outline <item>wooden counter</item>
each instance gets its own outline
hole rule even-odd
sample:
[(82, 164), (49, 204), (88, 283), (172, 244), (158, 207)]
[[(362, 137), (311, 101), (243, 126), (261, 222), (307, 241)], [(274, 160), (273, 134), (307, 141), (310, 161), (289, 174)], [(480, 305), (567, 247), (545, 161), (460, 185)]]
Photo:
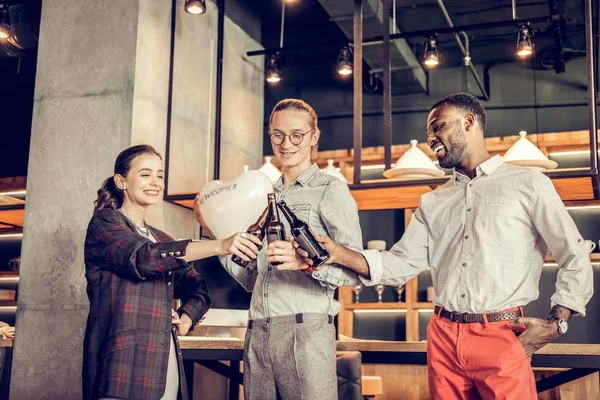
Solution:
[[(426, 342), (385, 341), (363, 340), (354, 340), (350, 341), (337, 341), (337, 351), (360, 351), (363, 355), (363, 363), (420, 364), (426, 364)], [(532, 367), (577, 368), (600, 368), (600, 344), (555, 344), (551, 343), (536, 352), (532, 359)], [(180, 339), (180, 346), (184, 354), (184, 358), (190, 359), (235, 360), (241, 360), (244, 342), (240, 340), (209, 340), (188, 336)]]
[[(426, 342), (375, 341), (369, 340), (353, 340), (351, 341), (337, 341), (337, 351), (360, 351), (362, 355), (363, 375), (381, 376), (383, 380), (384, 394), (380, 399), (428, 399), (429, 395), (427, 384), (426, 349)], [(598, 376), (600, 368), (600, 344), (549, 344), (532, 356), (532, 365), (541, 399), (561, 398), (561, 392), (566, 399), (573, 395), (577, 398), (593, 398), (600, 393)], [(188, 366), (198, 363), (230, 379), (234, 382), (241, 383), (240, 362), (243, 358), (243, 340), (207, 340), (194, 337), (180, 338), (180, 344), (186, 364), (186, 372), (194, 369)], [(232, 391), (229, 397), (237, 399), (237, 391)], [(226, 361), (225, 365), (217, 360)], [(238, 386), (234, 384), (229, 388)]]
[[(383, 398), (398, 398), (386, 396), (385, 393), (393, 393), (397, 396), (399, 387), (405, 395), (403, 398), (428, 398), (426, 366), (426, 342), (417, 342), (354, 340), (337, 342), (337, 351), (361, 351), (363, 358), (363, 374), (381, 376), (383, 380), (384, 392)], [(600, 395), (598, 372), (600, 368), (600, 344), (548, 344), (533, 356), (532, 363), (538, 382), (538, 391), (545, 391), (566, 383), (570, 388), (565, 397), (577, 392), (576, 398), (594, 398)], [(180, 338), (180, 345), (186, 365), (186, 374), (192, 380), (188, 383), (193, 385), (193, 363), (199, 363), (229, 378), (234, 382), (241, 383), (240, 362), (243, 358), (244, 341), (240, 340), (208, 340), (190, 336)], [(0, 348), (12, 351), (13, 339), (0, 339)], [(541, 393), (540, 398), (550, 398), (560, 394), (557, 388), (552, 390), (557, 393), (550, 396), (549, 392)], [(579, 378), (584, 378), (574, 382), (570, 382)]]

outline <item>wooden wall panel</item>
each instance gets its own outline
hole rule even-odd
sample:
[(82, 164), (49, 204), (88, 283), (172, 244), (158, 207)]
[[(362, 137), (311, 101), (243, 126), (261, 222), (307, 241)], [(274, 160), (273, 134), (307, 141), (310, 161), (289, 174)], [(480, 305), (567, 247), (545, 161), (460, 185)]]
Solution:
[(594, 196), (591, 177), (580, 177), (578, 178), (571, 178), (553, 179), (552, 181), (558, 193), (563, 201), (582, 200), (594, 200)]
[(374, 397), (374, 400), (426, 400), (430, 399), (427, 377), (427, 367), (420, 365), (373, 364), (362, 364), (362, 376), (380, 376), (382, 379), (383, 395)]

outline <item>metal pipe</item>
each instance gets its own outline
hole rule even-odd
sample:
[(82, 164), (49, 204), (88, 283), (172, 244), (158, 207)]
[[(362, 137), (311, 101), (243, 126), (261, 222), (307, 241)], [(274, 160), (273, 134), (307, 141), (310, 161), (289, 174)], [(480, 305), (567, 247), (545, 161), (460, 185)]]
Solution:
[[(594, 67), (594, 56), (593, 49), (594, 43), (592, 13), (592, 0), (585, 0), (585, 25), (586, 47), (587, 78), (588, 110), (590, 145), (590, 169), (596, 174), (598, 174), (598, 154), (596, 150), (598, 147), (596, 104), (596, 91)], [(597, 200), (598, 198), (598, 193), (594, 193)]]
[(223, 42), (224, 30), (225, 4), (225, 0), (217, 0), (218, 14), (217, 41), (217, 52), (216, 85), (215, 92), (216, 96), (215, 115), (215, 133), (214, 156), (214, 179), (217, 180), (220, 178), (220, 159), (221, 137), (222, 96), (223, 61), (224, 40)]
[[(468, 67), (471, 71), (472, 75), (476, 82), (485, 100), (488, 101), (490, 97), (486, 90), (484, 85), (479, 76), (472, 63), (469, 63)], [(454, 25), (448, 13), (442, 0), (437, 0), (437, 4), (438, 4), (448, 24), (452, 28), (454, 28)], [(459, 38), (457, 33), (454, 33), (454, 37), (464, 57), (468, 54)], [(466, 32), (465, 34), (463, 30), (463, 32), (466, 37)]]
[(173, 97), (173, 86), (175, 42), (176, 22), (177, 0), (172, 0), (170, 35), (169, 69), (167, 102), (166, 119), (167, 122), (166, 127), (166, 143), (165, 156), (164, 195), (166, 199), (169, 195), (169, 178), (171, 130), (171, 126)]
[(516, 10), (516, 0), (512, 0), (512, 13), (513, 21), (517, 19)]
[(363, 58), (362, 43), (363, 27), (362, 10), (363, 12), (362, 0), (354, 0), (354, 36), (355, 40), (354, 49), (353, 94), (354, 111), (353, 116), (353, 134), (354, 154), (353, 167), (354, 165), (353, 178), (353, 184), (360, 184), (361, 179), (362, 133), (362, 88), (363, 84), (362, 79), (362, 71)]
[(396, 13), (396, 0), (393, 0), (393, 29), (392, 33), (396, 33), (397, 26)]
[(465, 57), (470, 57), (469, 46), (469, 40), (468, 36), (465, 31), (461, 31), (457, 33), (459, 33), (463, 35), (465, 42)]
[(385, 169), (388, 170), (391, 166), (392, 127), (391, 106), (391, 75), (390, 38), (389, 19), (390, 21), (389, 10), (389, 0), (383, 0), (383, 23), (384, 43), (383, 47), (384, 51), (383, 78), (383, 109), (384, 119), (383, 123), (384, 129), (384, 159)]
[[(529, 104), (522, 104), (518, 103), (491, 105), (486, 105), (485, 110), (507, 110), (530, 109), (535, 109), (536, 107), (539, 109), (568, 107), (582, 107), (587, 106), (588, 103), (583, 101), (576, 101), (574, 102), (546, 103), (537, 104), (533, 103)], [(391, 110), (392, 115), (397, 115), (419, 113), (429, 113), (431, 107), (427, 106), (416, 107), (396, 108)], [(354, 114), (350, 113), (341, 113), (337, 114), (319, 114), (319, 121), (337, 119), (352, 118)], [(363, 117), (383, 116), (383, 110), (363, 110)]]
[[(408, 66), (392, 67), (391, 66), (390, 71), (395, 71), (412, 70), (421, 68), (420, 66), (414, 65), (412, 66)], [(378, 68), (374, 69), (371, 69), (367, 72), (372, 75), (374, 74), (378, 74), (384, 72), (384, 68)]]
[(281, 21), (280, 40), (280, 48), (283, 48), (284, 27), (285, 10), (285, 6), (286, 0), (281, 0), (282, 2), (282, 12)]
[[(436, 29), (432, 29), (409, 32), (402, 32), (390, 35), (390, 40), (395, 40), (404, 38), (425, 37), (429, 37), (436, 34), (440, 35), (456, 33), (462, 31), (484, 30), (509, 26), (533, 24), (538, 23), (547, 22), (551, 20), (552, 16), (544, 16), (512, 21), (514, 20), (506, 20), (488, 23), (465, 25)], [(288, 52), (323, 49), (338, 49), (342, 45), (347, 45), (348, 41), (333, 43), (327, 43), (316, 45), (291, 46), (286, 48), (275, 48), (252, 51), (246, 53), (248, 57), (270, 54), (277, 52)], [(379, 44), (383, 44), (383, 36), (378, 36), (366, 40), (362, 40), (362, 45), (365, 46)], [(355, 44), (355, 41), (350, 43)]]
[[(554, 65), (556, 73), (564, 73), (565, 71), (564, 46), (563, 45), (561, 32), (560, 21), (553, 18), (552, 24), (553, 28), (553, 33), (555, 45), (555, 55)], [(557, 7), (556, 0), (548, 0), (549, 11), (551, 15), (557, 15)]]

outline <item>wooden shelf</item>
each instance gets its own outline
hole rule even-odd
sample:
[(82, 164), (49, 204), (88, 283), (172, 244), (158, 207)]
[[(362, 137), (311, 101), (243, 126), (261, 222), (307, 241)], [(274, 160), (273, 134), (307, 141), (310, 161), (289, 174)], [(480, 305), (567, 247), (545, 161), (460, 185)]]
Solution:
[(17, 204), (13, 205), (0, 207), (0, 233), (20, 233), (18, 232), (7, 232), (9, 231), (20, 230), (21, 232), (24, 224), (24, 212), (25, 204)]
[(432, 302), (416, 302), (418, 303), (413, 303), (412, 306), (414, 309), (423, 310), (433, 310), (435, 306)]
[(356, 303), (346, 304), (344, 307), (349, 310), (386, 310), (403, 309), (407, 308), (406, 302), (384, 302), (380, 303)]
[[(364, 181), (359, 185), (351, 185), (350, 190), (360, 210), (407, 209), (416, 208), (422, 195), (430, 192), (447, 182), (450, 176), (425, 179), (398, 181)], [(584, 168), (556, 170), (548, 173), (559, 195), (564, 202), (568, 202), (571, 207), (580, 204), (585, 206), (594, 205), (600, 205), (600, 200), (595, 199), (593, 187), (596, 176), (577, 176), (577, 174), (589, 174), (589, 170)], [(185, 194), (170, 195), (168, 200), (174, 203), (192, 210), (195, 193)]]
[[(364, 182), (359, 185), (350, 185), (351, 193), (357, 203), (359, 210), (406, 209), (418, 207), (421, 196), (432, 191), (447, 182), (450, 176), (413, 180)], [(589, 169), (583, 168), (573, 168), (552, 171), (547, 173), (562, 200), (566, 202), (583, 201), (587, 205), (596, 201), (594, 194), (594, 182), (598, 177), (590, 173)]]
[[(527, 134), (527, 139), (536, 145), (547, 157), (549, 153), (556, 153), (570, 151), (590, 150), (588, 130), (532, 134)], [(341, 150), (319, 151), (316, 161), (322, 167), (326, 167), (328, 159), (332, 159), (339, 164), (343, 174), (352, 178), (352, 168), (354, 157), (354, 149), (339, 149)], [(484, 138), (486, 148), (491, 155), (503, 154), (520, 138), (519, 134), (509, 136)], [(361, 148), (361, 160), (363, 165), (371, 165), (384, 164), (384, 146)], [(392, 159), (393, 163), (399, 158), (411, 147), (410, 143), (391, 146)], [(424, 142), (417, 145), (421, 150), (433, 160), (437, 159), (422, 138)], [(277, 166), (277, 159), (271, 161)]]

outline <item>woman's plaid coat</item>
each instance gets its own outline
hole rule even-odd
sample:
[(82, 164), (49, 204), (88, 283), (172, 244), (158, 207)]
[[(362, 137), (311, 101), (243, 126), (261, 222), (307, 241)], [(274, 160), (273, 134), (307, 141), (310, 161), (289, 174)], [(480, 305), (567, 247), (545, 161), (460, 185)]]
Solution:
[[(138, 234), (130, 221), (121, 213), (111, 209), (103, 209), (94, 213), (88, 227), (85, 243), (85, 260), (88, 298), (91, 302), (84, 341), (83, 380), (83, 394), (85, 399), (95, 399), (99, 397), (152, 400), (161, 398), (165, 389), (172, 323), (171, 308), (173, 298), (181, 299), (183, 305), (178, 309), (179, 314), (186, 313), (196, 325), (211, 305), (206, 283), (191, 266), (178, 256), (184, 256), (189, 240), (175, 241), (165, 233), (148, 226), (157, 242), (154, 243)], [(180, 348), (176, 340), (180, 374), (180, 399), (187, 399), (187, 393)]]

